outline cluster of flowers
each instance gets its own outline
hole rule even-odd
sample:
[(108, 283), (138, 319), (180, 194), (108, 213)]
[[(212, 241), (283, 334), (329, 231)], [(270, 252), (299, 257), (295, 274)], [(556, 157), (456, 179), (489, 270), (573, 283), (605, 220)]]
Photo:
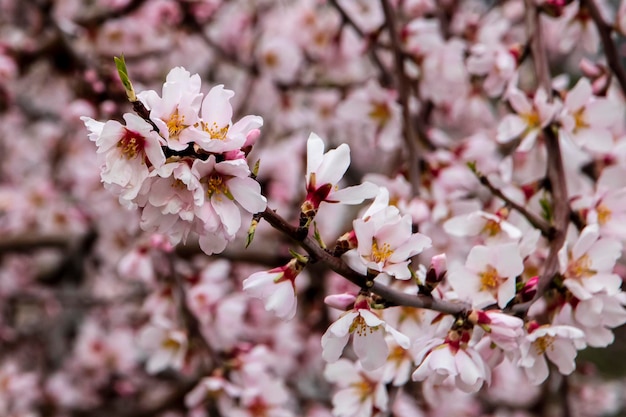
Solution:
[(260, 194), (260, 185), (252, 178), (244, 149), (250, 150), (258, 136), (263, 122), (262, 117), (249, 115), (235, 123), (231, 120), (233, 111), (229, 101), (235, 93), (220, 86), (213, 87), (203, 100), (200, 77), (178, 67), (170, 71), (163, 86), (162, 96), (153, 90), (143, 91), (137, 97), (149, 112), (147, 120), (129, 112), (124, 115), (125, 125), (113, 120), (102, 123), (87, 117), (82, 118), (90, 132), (89, 137), (96, 144), (103, 161), (101, 176), (104, 186), (117, 195), (124, 206), (137, 206), (143, 208), (141, 226), (145, 230), (169, 236), (172, 244), (185, 240), (191, 231), (198, 233), (200, 246), (205, 253), (210, 254), (223, 251), (229, 241), (233, 240), (242, 225), (249, 224), (253, 214), (265, 210), (267, 200)]
[[(536, 249), (540, 231), (524, 233), (506, 219), (506, 212), (495, 215), (482, 211), (449, 218), (443, 228), (454, 237), (487, 235), (483, 243), (472, 246), (464, 265), (456, 261), (447, 271), (445, 254), (434, 256), (430, 270), (412, 268), (411, 259), (433, 245), (430, 237), (413, 231), (413, 218), (390, 203), (389, 189), (367, 182), (340, 190), (339, 184), (350, 163), (349, 147), (344, 144), (325, 153), (323, 139), (312, 133), (307, 141), (306, 198), (301, 207), (301, 225), (306, 231), (323, 203), (357, 204), (375, 197), (370, 207), (352, 223), (353, 230), (338, 239), (341, 258), (353, 271), (417, 297), (418, 288), (437, 300), (466, 302), (469, 307), (447, 317), (428, 315), (410, 325), (398, 310), (406, 307), (384, 308), (369, 291), (329, 295), (325, 303), (345, 311), (322, 336), (322, 356), (330, 363), (338, 361), (351, 336), (361, 375), (385, 369), (379, 380), (402, 386), (409, 378), (435, 385), (450, 385), (471, 393), (490, 383), (493, 369), (505, 361), (523, 369), (532, 384), (541, 384), (548, 376), (547, 358), (554, 363), (562, 374), (570, 374), (575, 368), (576, 351), (587, 346), (606, 346), (613, 341), (612, 328), (626, 322), (626, 315), (620, 277), (612, 272), (622, 248), (620, 241), (602, 236), (596, 223), (585, 227), (577, 238), (573, 235), (559, 253), (560, 277), (545, 306), (535, 305), (525, 321), (501, 310), (481, 310), (497, 304), (500, 309), (531, 299), (535, 295), (538, 277), (521, 281), (525, 261)], [(160, 98), (155, 91), (141, 92), (138, 97), (150, 112), (149, 120), (126, 113), (126, 126), (112, 120), (105, 123), (83, 118), (103, 160), (102, 181), (126, 205), (143, 207), (142, 228), (167, 235), (176, 244), (192, 230), (199, 234), (201, 248), (208, 254), (222, 251), (252, 214), (265, 210), (266, 200), (250, 170), (245, 156), (259, 135), (262, 119), (249, 115), (232, 125), (231, 91), (215, 86), (202, 102), (199, 77), (177, 67), (169, 73)], [(243, 291), (264, 301), (265, 309), (286, 320), (293, 319), (297, 310), (296, 278), (307, 264), (307, 257), (297, 256), (285, 266), (252, 274), (243, 281)], [(153, 373), (169, 366), (180, 368), (187, 348), (186, 335), (164, 326), (147, 329), (144, 339), (173, 349), (158, 349), (147, 365)], [(578, 119), (586, 117), (585, 109), (603, 108), (602, 99), (585, 106), (588, 95), (579, 92), (587, 86), (582, 80), (564, 101)], [(373, 384), (360, 385), (368, 390), (337, 396), (354, 395), (374, 405), (380, 394)], [(343, 362), (330, 365), (326, 373), (340, 385), (344, 379), (337, 370), (348, 366)], [(522, 110), (531, 105), (512, 91), (509, 100)], [(541, 120), (540, 116), (522, 118), (512, 115), (502, 123), (514, 125), (521, 120)], [(540, 324), (540, 316), (546, 312), (549, 319)], [(522, 140), (522, 145), (535, 141), (532, 137)], [(345, 406), (341, 399), (335, 410)], [(526, 125), (522, 132), (533, 134)]]

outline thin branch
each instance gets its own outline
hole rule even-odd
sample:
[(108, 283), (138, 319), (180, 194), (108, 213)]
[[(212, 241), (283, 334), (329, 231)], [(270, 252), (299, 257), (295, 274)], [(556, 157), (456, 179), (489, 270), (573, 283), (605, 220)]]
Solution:
[(343, 276), (351, 282), (380, 296), (391, 305), (412, 307), (429, 309), (449, 314), (458, 314), (464, 311), (469, 310), (470, 306), (464, 303), (456, 303), (421, 295), (412, 295), (397, 291), (353, 270), (339, 258), (332, 255), (320, 247), (313, 237), (308, 236), (301, 240), (297, 239), (299, 228), (290, 224), (284, 219), (268, 207), (261, 215), (271, 226), (294, 240), (314, 259), (323, 263), (335, 272)]
[(409, 180), (412, 186), (413, 194), (417, 195), (419, 191), (420, 180), (418, 143), (416, 134), (411, 117), (409, 104), (410, 82), (405, 70), (404, 57), (397, 27), (397, 21), (394, 10), (388, 0), (381, 0), (382, 5), (391, 41), (394, 56), (395, 72), (397, 76), (397, 89), (399, 96), (399, 102), (402, 112), (403, 127), (405, 140), (409, 154), (408, 167)]
[[(330, 4), (338, 11), (344, 23), (353, 28), (355, 31), (361, 38), (366, 39), (368, 36), (349, 15), (338, 2), (337, 0), (329, 0)], [(373, 62), (380, 72), (380, 81), (383, 86), (390, 86), (392, 78), (388, 71), (385, 67), (377, 53), (373, 48), (369, 48), (368, 51), (370, 58)]]
[[(554, 219), (554, 232), (549, 247), (549, 252), (544, 265), (544, 270), (539, 280), (535, 297), (528, 302), (514, 306), (512, 310), (517, 313), (525, 313), (532, 304), (543, 295), (552, 282), (559, 269), (558, 253), (565, 243), (566, 234), (569, 223), (570, 208), (568, 201), (568, 195), (563, 162), (557, 132), (549, 125), (542, 131), (547, 152), (547, 170), (546, 175), (551, 185), (551, 189)], [(549, 99), (552, 100), (552, 95), (550, 74), (545, 50), (543, 46), (539, 12), (532, 0), (525, 0), (528, 18), (527, 23), (528, 32), (533, 34), (531, 42), (531, 51), (539, 84), (545, 89)]]
[(615, 75), (620, 85), (622, 92), (626, 97), (626, 71), (620, 62), (618, 49), (612, 37), (612, 33), (613, 29), (610, 25), (606, 23), (597, 5), (594, 0), (581, 0), (581, 5), (587, 8), (591, 17), (595, 24), (600, 35), (604, 50), (609, 66)]
[(502, 200), (510, 207), (523, 215), (532, 226), (540, 230), (543, 236), (549, 239), (553, 238), (556, 231), (555, 228), (540, 217), (529, 211), (523, 206), (510, 199), (499, 189), (493, 185), (485, 175), (479, 172), (475, 172), (475, 174), (483, 186), (484, 185), (495, 196)]

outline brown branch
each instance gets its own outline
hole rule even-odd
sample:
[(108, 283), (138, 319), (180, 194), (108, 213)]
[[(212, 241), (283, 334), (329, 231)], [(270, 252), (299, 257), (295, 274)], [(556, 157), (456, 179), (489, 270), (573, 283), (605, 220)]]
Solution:
[(299, 228), (290, 224), (271, 209), (267, 208), (261, 215), (269, 224), (298, 243), (314, 260), (322, 262), (332, 270), (341, 275), (353, 283), (380, 296), (391, 305), (424, 308), (450, 314), (458, 314), (471, 308), (466, 303), (459, 303), (436, 299), (428, 296), (420, 295), (411, 295), (397, 291), (391, 288), (353, 270), (339, 258), (334, 256), (320, 247), (313, 237), (307, 236), (302, 240), (297, 239)]
[(613, 27), (605, 22), (599, 9), (594, 0), (581, 0), (581, 5), (587, 8), (591, 17), (595, 24), (600, 35), (603, 47), (609, 66), (615, 75), (620, 85), (622, 92), (626, 97), (626, 71), (620, 62), (618, 49), (612, 38)]
[(508, 206), (515, 210), (524, 216), (529, 223), (534, 227), (540, 230), (543, 236), (551, 240), (556, 232), (555, 228), (540, 217), (529, 211), (523, 206), (510, 199), (499, 189), (493, 185), (485, 175), (479, 172), (474, 172), (481, 184), (488, 188), (491, 193), (505, 202), (507, 206)]
[[(547, 169), (546, 176), (551, 185), (551, 192), (552, 196), (554, 233), (550, 242), (548, 255), (544, 265), (544, 270), (539, 279), (535, 297), (528, 302), (514, 306), (513, 311), (517, 313), (525, 313), (532, 304), (544, 294), (551, 284), (559, 269), (558, 253), (565, 243), (566, 234), (569, 223), (570, 208), (568, 201), (568, 195), (563, 162), (558, 136), (551, 124), (542, 130), (547, 153)], [(527, 17), (528, 32), (533, 34), (531, 42), (531, 51), (539, 84), (546, 90), (549, 100), (552, 100), (551, 79), (545, 50), (543, 46), (539, 12), (532, 0), (525, 0), (528, 18)]]
[(394, 10), (388, 0), (381, 0), (382, 5), (391, 41), (394, 57), (395, 70), (397, 77), (397, 89), (399, 96), (398, 100), (402, 110), (403, 130), (405, 140), (409, 154), (408, 167), (408, 174), (414, 195), (418, 195), (419, 192), (420, 180), (418, 143), (416, 134), (411, 117), (409, 103), (410, 81), (405, 70), (404, 59)]
[[(376, 51), (371, 46), (368, 50), (370, 58), (380, 72), (380, 79), (381, 85), (386, 86), (391, 85), (392, 78), (388, 71), (382, 62)], [(343, 22), (354, 29), (357, 34), (363, 39), (367, 39), (368, 35), (363, 31), (336, 0), (329, 0), (330, 4), (337, 10), (341, 17)]]

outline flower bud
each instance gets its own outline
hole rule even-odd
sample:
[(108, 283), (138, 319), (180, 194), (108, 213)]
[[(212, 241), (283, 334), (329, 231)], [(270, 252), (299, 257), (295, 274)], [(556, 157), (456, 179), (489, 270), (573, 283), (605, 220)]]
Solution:
[(325, 297), (324, 301), (326, 305), (333, 308), (344, 311), (350, 310), (353, 307), (356, 300), (356, 295), (348, 293), (341, 294), (333, 294)]
[(537, 289), (539, 278), (538, 276), (534, 276), (527, 281), (520, 292), (520, 296), (523, 302), (529, 301), (533, 299), (537, 291)]

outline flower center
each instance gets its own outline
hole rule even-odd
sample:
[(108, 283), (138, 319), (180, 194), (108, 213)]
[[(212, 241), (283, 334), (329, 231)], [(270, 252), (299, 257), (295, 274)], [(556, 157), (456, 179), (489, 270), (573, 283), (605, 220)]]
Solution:
[(539, 115), (534, 110), (533, 112), (520, 115), (523, 120), (524, 120), (530, 130), (531, 129), (538, 128), (540, 125), (540, 120)]
[(177, 139), (180, 133), (183, 129), (187, 127), (184, 123), (184, 119), (185, 119), (184, 115), (180, 115), (177, 107), (174, 112), (170, 117), (166, 124), (169, 132), (169, 137), (173, 139)]
[(539, 338), (532, 343), (538, 355), (543, 355), (546, 351), (548, 349), (553, 349), (553, 344), (555, 340), (556, 339), (552, 336), (547, 335)]
[(355, 390), (361, 403), (363, 402), (374, 393), (375, 389), (375, 383), (367, 379), (363, 377), (360, 381), (352, 383), (350, 386)]
[(207, 190), (207, 197), (211, 197), (215, 194), (219, 195), (222, 194), (226, 195), (228, 193), (228, 189), (223, 177), (217, 174), (213, 174), (206, 178)]
[(575, 126), (574, 130), (576, 130), (589, 127), (589, 125), (586, 121), (584, 115), (584, 108), (582, 108), (573, 114), (574, 119), (575, 123)]
[(225, 140), (229, 129), (228, 125), (220, 128), (215, 121), (210, 125), (204, 122), (200, 122), (200, 125), (203, 131), (204, 131), (210, 135), (212, 139)]
[(385, 102), (375, 102), (371, 104), (371, 108), (368, 116), (376, 122), (380, 126), (384, 125), (391, 117), (391, 112), (388, 106)]
[(602, 204), (596, 207), (596, 208), (598, 224), (602, 225), (606, 224), (611, 218), (612, 214), (611, 210), (609, 208)]
[(491, 265), (487, 265), (486, 270), (479, 274), (480, 282), (481, 286), (480, 287), (480, 291), (491, 291), (497, 288), (499, 283), (500, 278), (498, 274), (496, 269)]
[(138, 133), (127, 129), (125, 129), (125, 133), (117, 144), (117, 146), (120, 150), (121, 154), (128, 160), (136, 158), (138, 154), (143, 152), (145, 144), (145, 138)]
[(596, 274), (596, 271), (591, 269), (591, 260), (588, 255), (585, 254), (576, 260), (572, 261), (568, 266), (566, 273), (568, 277), (575, 278), (577, 279), (590, 277)]
[(372, 245), (372, 249), (371, 258), (374, 262), (378, 263), (380, 262), (384, 262), (393, 254), (393, 250), (391, 250), (391, 246), (387, 243), (383, 243), (380, 247), (378, 243), (374, 238)]
[(355, 331), (357, 335), (362, 336), (366, 335), (368, 332), (373, 333), (379, 326), (371, 327), (367, 325), (364, 318), (360, 314), (353, 321), (349, 329), (349, 333), (354, 333)]
[(492, 219), (488, 219), (484, 227), (483, 228), (483, 232), (487, 235), (492, 237), (497, 235), (501, 230), (500, 223)]
[(269, 412), (268, 406), (263, 399), (257, 397), (247, 407), (249, 412), (252, 417), (267, 417)]

